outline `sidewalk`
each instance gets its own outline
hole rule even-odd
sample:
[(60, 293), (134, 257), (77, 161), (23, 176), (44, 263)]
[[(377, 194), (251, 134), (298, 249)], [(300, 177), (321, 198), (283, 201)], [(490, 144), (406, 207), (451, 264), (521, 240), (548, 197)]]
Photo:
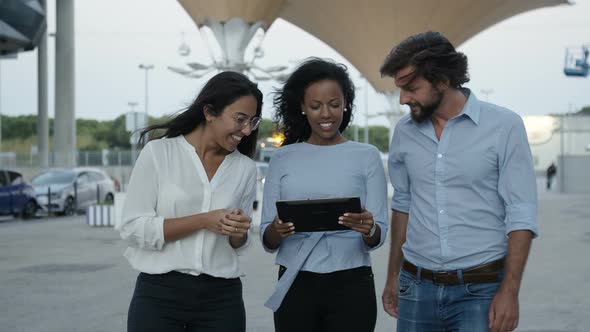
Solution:
[[(128, 306), (137, 273), (131, 269), (121, 255), (125, 246), (112, 228), (92, 228), (84, 224), (84, 216), (58, 219), (0, 223), (0, 325), (4, 331), (125, 331)], [(590, 324), (590, 283), (588, 279), (590, 273), (590, 195), (566, 195), (540, 190), (539, 217), (541, 236), (534, 243), (524, 279), (521, 294), (521, 315), (519, 331), (587, 331)], [(247, 314), (248, 331), (272, 331), (272, 313), (262, 305), (275, 285), (277, 271), (273, 264), (273, 256), (264, 252), (257, 238), (248, 253), (242, 257), (244, 292)], [(373, 254), (373, 268), (375, 273), (378, 302), (378, 319), (376, 331), (395, 331), (395, 321), (381, 310), (380, 294), (383, 287), (387, 260), (387, 243)]]

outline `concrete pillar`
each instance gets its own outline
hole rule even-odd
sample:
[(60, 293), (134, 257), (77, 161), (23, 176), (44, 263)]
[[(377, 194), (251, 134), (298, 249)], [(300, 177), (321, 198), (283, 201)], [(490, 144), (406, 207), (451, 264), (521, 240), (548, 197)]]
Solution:
[(55, 76), (55, 112), (54, 135), (55, 166), (70, 167), (75, 166), (76, 137), (75, 114), (75, 55), (74, 12), (74, 0), (60, 0), (56, 2), (56, 53)]
[(363, 77), (364, 81), (364, 99), (365, 97), (364, 104), (365, 119), (364, 138), (364, 143), (369, 143), (369, 115), (368, 102), (369, 84), (367, 79)]
[[(38, 144), (38, 150), (39, 166), (43, 169), (49, 168), (49, 132), (48, 109), (48, 78), (47, 55), (47, 28), (46, 28), (38, 46), (38, 117), (37, 122)], [(46, 0), (41, 0), (40, 2), (44, 12), (47, 14)]]
[(1, 131), (2, 125), (2, 107), (1, 109), (2, 104), (1, 99), (2, 101), (2, 90), (1, 88), (2, 84), (1, 63), (2, 57), (0, 57), (0, 153), (2, 150), (2, 129)]

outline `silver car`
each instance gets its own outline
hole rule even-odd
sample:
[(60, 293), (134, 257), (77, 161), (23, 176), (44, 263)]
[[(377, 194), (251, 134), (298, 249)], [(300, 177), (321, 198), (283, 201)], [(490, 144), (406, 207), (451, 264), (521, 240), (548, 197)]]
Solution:
[(71, 215), (78, 211), (83, 211), (89, 206), (101, 203), (113, 203), (115, 188), (114, 183), (110, 177), (102, 170), (94, 168), (74, 168), (72, 169), (56, 169), (50, 170), (39, 175), (31, 181), (36, 193), (37, 202), (43, 211), (48, 212), (55, 212), (67, 215)]

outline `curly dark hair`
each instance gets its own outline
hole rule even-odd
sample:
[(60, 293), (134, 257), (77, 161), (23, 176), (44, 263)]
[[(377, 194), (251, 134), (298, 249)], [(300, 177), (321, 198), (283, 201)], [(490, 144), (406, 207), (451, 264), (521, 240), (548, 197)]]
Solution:
[[(206, 123), (204, 111), (205, 106), (209, 106), (209, 111), (218, 116), (223, 112), (225, 108), (241, 97), (248, 96), (253, 96), (257, 102), (256, 117), (261, 116), (263, 94), (258, 88), (256, 84), (251, 81), (244, 75), (238, 72), (226, 71), (214, 76), (207, 82), (191, 105), (171, 120), (167, 122), (150, 126), (141, 131), (140, 142), (142, 142), (149, 137), (150, 132), (160, 129), (164, 129), (164, 134), (153, 139), (165, 137), (171, 138), (190, 133), (197, 127)], [(242, 154), (252, 158), (256, 149), (258, 129), (242, 139), (237, 148)]]
[(381, 75), (386, 76), (394, 77), (396, 73), (407, 66), (411, 66), (415, 68), (414, 77), (420, 76), (424, 78), (434, 85), (442, 82), (446, 83), (453, 88), (459, 88), (465, 83), (469, 81), (468, 68), (468, 63), (466, 55), (460, 52), (457, 52), (449, 40), (440, 33), (430, 31), (411, 36), (401, 42), (390, 51), (380, 69)]
[(282, 146), (304, 141), (310, 137), (311, 133), (311, 129), (306, 117), (300, 113), (302, 113), (301, 105), (304, 99), (305, 91), (308, 86), (316, 82), (324, 80), (332, 80), (338, 83), (342, 91), (344, 98), (344, 106), (343, 119), (339, 129), (341, 133), (347, 128), (351, 120), (355, 94), (354, 85), (348, 74), (346, 65), (331, 61), (313, 57), (305, 60), (289, 77), (284, 84), (283, 88), (274, 92), (274, 106), (276, 111), (274, 115), (274, 119), (285, 137)]

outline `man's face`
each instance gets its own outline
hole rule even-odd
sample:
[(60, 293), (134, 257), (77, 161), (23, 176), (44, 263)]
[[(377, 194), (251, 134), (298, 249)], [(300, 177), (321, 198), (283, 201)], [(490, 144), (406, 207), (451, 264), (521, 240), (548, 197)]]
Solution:
[(430, 118), (440, 105), (443, 97), (443, 92), (421, 76), (414, 75), (414, 67), (407, 66), (396, 73), (394, 77), (396, 86), (400, 89), (400, 104), (409, 106), (411, 110), (411, 116), (414, 121), (420, 123)]

